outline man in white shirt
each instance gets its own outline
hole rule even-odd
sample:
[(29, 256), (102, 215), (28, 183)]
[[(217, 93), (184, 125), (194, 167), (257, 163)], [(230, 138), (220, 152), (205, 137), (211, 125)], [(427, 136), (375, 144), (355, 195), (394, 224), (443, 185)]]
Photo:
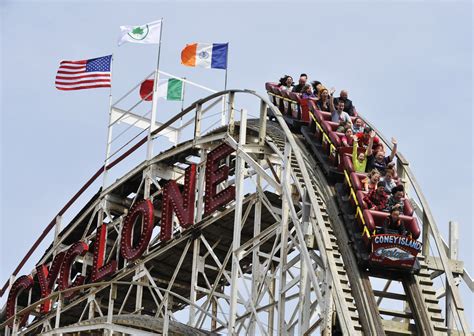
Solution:
[(332, 92), (331, 94), (330, 100), (331, 116), (331, 121), (336, 123), (349, 122), (352, 126), (352, 122), (350, 117), (348, 113), (343, 111), (345, 105), (343, 101), (341, 100), (338, 101), (337, 108), (334, 107), (334, 102), (332, 96)]

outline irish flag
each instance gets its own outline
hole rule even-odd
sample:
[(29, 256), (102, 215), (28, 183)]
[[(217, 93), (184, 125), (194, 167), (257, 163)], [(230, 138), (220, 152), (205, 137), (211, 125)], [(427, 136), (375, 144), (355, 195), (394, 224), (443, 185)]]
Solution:
[[(181, 80), (173, 78), (166, 79), (168, 80), (159, 81), (158, 88), (158, 97), (164, 98), (171, 101), (183, 101), (183, 83)], [(153, 99), (153, 90), (154, 80), (150, 79), (143, 82), (140, 87), (140, 95), (143, 100), (150, 101)]]
[(192, 44), (187, 44), (185, 48), (181, 51), (181, 64), (192, 67), (198, 67), (220, 69), (227, 69), (227, 63), (228, 43), (194, 43)]

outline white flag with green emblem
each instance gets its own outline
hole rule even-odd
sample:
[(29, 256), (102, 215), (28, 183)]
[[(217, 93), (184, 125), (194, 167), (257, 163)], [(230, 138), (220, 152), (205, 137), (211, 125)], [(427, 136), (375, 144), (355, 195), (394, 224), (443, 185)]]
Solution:
[(127, 42), (135, 43), (152, 44), (158, 44), (160, 41), (160, 35), (162, 20), (158, 20), (144, 25), (138, 26), (120, 26), (121, 31), (121, 35), (118, 42), (119, 46)]

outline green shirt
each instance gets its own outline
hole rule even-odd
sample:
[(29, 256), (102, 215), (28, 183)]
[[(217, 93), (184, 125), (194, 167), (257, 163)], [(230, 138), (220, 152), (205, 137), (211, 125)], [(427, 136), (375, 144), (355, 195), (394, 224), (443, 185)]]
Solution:
[(353, 146), (352, 161), (355, 172), (361, 173), (365, 173), (367, 162), (367, 153), (365, 153), (365, 157), (363, 161), (361, 163), (358, 159), (358, 150), (357, 152), (358, 145), (358, 141), (354, 140)]

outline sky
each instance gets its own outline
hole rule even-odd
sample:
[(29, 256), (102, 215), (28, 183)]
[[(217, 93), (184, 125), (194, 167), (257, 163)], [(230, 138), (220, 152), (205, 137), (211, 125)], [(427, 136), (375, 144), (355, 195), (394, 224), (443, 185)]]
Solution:
[[(114, 54), (112, 95), (118, 98), (155, 69), (157, 46), (128, 44), (117, 48), (120, 25), (137, 25), (164, 18), (160, 69), (218, 90), (224, 86), (224, 71), (186, 68), (180, 64), (179, 53), (187, 42), (229, 42), (228, 88), (248, 88), (264, 94), (264, 83), (288, 74), (296, 78), (302, 72), (330, 87), (347, 90), (358, 111), (374, 123), (387, 138), (394, 136), (424, 192), (441, 232), (446, 240), (449, 220), (457, 221), (460, 226), (460, 258), (474, 275), (471, 244), (474, 237), (473, 204), (472, 30), (472, 3), (468, 1), (318, 1), (309, 2), (287, 1), (234, 2), (132, 1), (109, 2), (94, 1), (4, 1), (0, 3), (1, 69), (0, 96), (1, 119), (0, 280), (2, 285), (42, 231), (64, 204), (101, 165), (104, 159), (109, 100), (109, 91), (105, 89), (64, 92), (54, 89), (54, 78), (60, 61), (84, 59)], [(44, 244), (20, 274), (28, 274), (46, 247)], [(472, 330), (474, 324), (472, 300), (464, 299)], [(207, 93), (189, 92), (185, 104)], [(166, 106), (168, 115), (180, 104)], [(463, 289), (464, 298), (473, 294)]]

